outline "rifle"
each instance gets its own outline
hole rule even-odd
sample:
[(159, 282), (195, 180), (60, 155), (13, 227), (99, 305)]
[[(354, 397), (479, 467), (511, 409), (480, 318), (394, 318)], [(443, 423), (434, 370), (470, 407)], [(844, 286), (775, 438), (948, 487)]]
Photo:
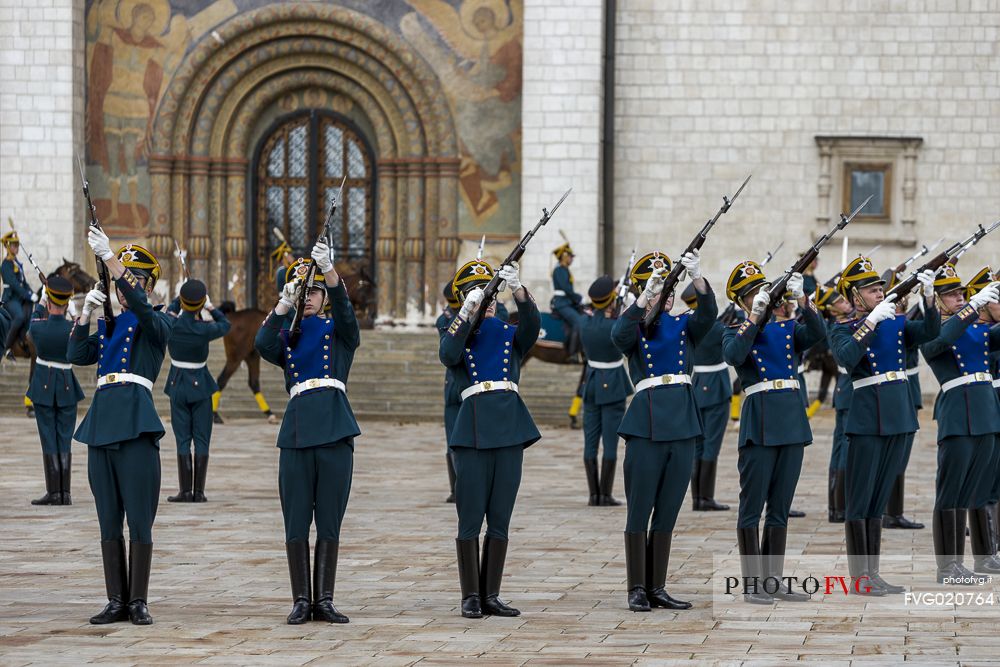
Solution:
[(678, 258), (684, 254), (700, 249), (704, 244), (708, 233), (722, 215), (728, 211), (751, 178), (750, 173), (730, 200), (729, 196), (723, 195), (724, 203), (712, 219), (708, 220), (702, 228), (681, 254), (674, 263), (670, 271), (664, 279), (663, 288), (661, 292), (661, 297), (646, 316), (643, 323), (644, 328), (647, 332), (658, 320), (663, 311), (668, 295), (672, 293), (680, 279), (681, 274), (685, 269)]
[[(843, 267), (836, 274), (825, 282), (824, 286), (831, 289), (837, 285), (843, 273)], [(869, 258), (881, 248), (881, 244), (878, 244), (869, 250), (864, 256)], [(842, 262), (846, 268), (848, 262), (842, 257)]]
[(904, 272), (914, 261), (927, 254), (943, 242), (944, 238), (942, 236), (936, 243), (929, 247), (926, 245), (922, 245), (921, 249), (898, 265), (893, 268), (893, 273), (897, 276)]
[(829, 231), (823, 235), (776, 281), (767, 288), (767, 293), (769, 297), (769, 303), (762, 316), (758, 321), (758, 325), (762, 328), (769, 322), (773, 311), (777, 304), (783, 300), (787, 287), (788, 282), (793, 273), (801, 273), (809, 267), (818, 255), (820, 250), (830, 241), (837, 232), (845, 228), (875, 195), (871, 195), (848, 215), (841, 213), (839, 222)]
[[(724, 326), (729, 326), (735, 321), (736, 305), (734, 302), (730, 302), (718, 319)], [(762, 268), (768, 264), (783, 246), (784, 240), (778, 244), (773, 251), (767, 252), (765, 258), (759, 263)]]
[[(106, 336), (110, 337), (115, 322), (113, 309), (111, 301), (111, 283), (110, 274), (106, 265), (101, 258), (96, 258), (96, 262), (100, 287), (106, 296), (103, 306)], [(83, 163), (78, 154), (77, 160), (82, 182), (82, 189), (90, 214), (90, 227), (103, 231), (96, 215), (96, 208), (93, 203), (89, 189), (89, 183), (85, 175)]]
[[(977, 244), (982, 237), (980, 237), (963, 246), (956, 255), (952, 258), (951, 262), (953, 265), (957, 263), (961, 257), (970, 248)], [(997, 227), (1000, 221), (998, 221), (985, 232), (988, 233)]]
[(884, 295), (886, 299), (891, 295), (900, 298), (910, 293), (918, 284), (917, 275), (923, 271), (930, 270), (936, 273), (940, 268), (975, 245), (988, 234), (1000, 227), (1000, 219), (992, 224), (988, 229), (980, 223), (975, 232), (963, 241), (956, 243), (932, 258), (917, 269), (908, 277), (898, 283)]
[(186, 251), (182, 250), (178, 243), (176, 239), (174, 239), (175, 251), (175, 255), (179, 258), (181, 265), (182, 269), (182, 273), (185, 279), (186, 280), (190, 280), (190, 275), (186, 263)]
[[(305, 303), (309, 289), (313, 282), (317, 266), (313, 261), (309, 266), (305, 279), (298, 297), (295, 312), (289, 334), (289, 347), (295, 347), (301, 334), (301, 324), (305, 308)], [(333, 221), (337, 208), (338, 203), (342, 196), (343, 189), (346, 182), (347, 176), (345, 175), (337, 194), (332, 198), (329, 212), (325, 221), (323, 230), (318, 240), (325, 239), (328, 247), (332, 249), (332, 235)]]
[(636, 248), (633, 246), (629, 260), (616, 288), (617, 294), (614, 307), (614, 317), (620, 316), (621, 310), (625, 297), (628, 292), (628, 281), (629, 273), (635, 261), (636, 252)]
[[(30, 251), (29, 251), (19, 239), (20, 248), (24, 249), (29, 262), (38, 274), (39, 278), (43, 285), (47, 285), (47, 278), (35, 261)], [(8, 216), (8, 223), (12, 231), (16, 231), (12, 217)]]
[[(569, 188), (550, 210), (543, 207), (541, 217), (534, 227), (524, 235), (500, 266), (508, 265), (521, 259), (527, 246), (539, 229), (547, 223), (573, 190)], [(470, 319), (471, 331), (476, 331), (481, 323), (488, 306), (496, 296), (502, 281), (498, 269), (484, 289), (484, 294), (480, 305)]]

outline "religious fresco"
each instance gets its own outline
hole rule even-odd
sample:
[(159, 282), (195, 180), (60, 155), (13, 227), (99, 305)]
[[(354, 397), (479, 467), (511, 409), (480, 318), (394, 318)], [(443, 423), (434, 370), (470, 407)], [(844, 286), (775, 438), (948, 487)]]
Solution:
[[(454, 124), (459, 149), (458, 198), (458, 236), (476, 238), (483, 233), (501, 237), (517, 236), (520, 232), (522, 0), (343, 0), (339, 2), (301, 3), (303, 7), (344, 7), (374, 19), (425, 60), (440, 80)], [(271, 6), (294, 4), (249, 0), (86, 0), (87, 75), (86, 90), (86, 159), (88, 174), (100, 218), (113, 236), (142, 235), (150, 230), (151, 188), (148, 164), (160, 101), (186, 57), (207, 41), (219, 40), (217, 29), (247, 13)], [(313, 101), (322, 109), (341, 97), (313, 92), (308, 100), (297, 92), (295, 106)], [(364, 128), (373, 123), (358, 122)]]

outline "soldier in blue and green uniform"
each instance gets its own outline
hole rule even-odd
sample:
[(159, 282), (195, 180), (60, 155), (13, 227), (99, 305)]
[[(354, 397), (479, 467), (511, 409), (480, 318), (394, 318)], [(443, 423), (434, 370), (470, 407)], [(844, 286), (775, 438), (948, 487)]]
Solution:
[[(892, 486), (883, 517), (883, 529), (921, 529), (925, 527), (923, 523), (912, 521), (904, 515), (905, 497), (905, 474), (910, 458), (916, 433), (906, 435), (900, 469)], [(919, 377), (919, 348), (911, 343), (905, 347), (905, 363), (908, 385), (913, 406), (918, 413), (922, 408), (922, 394)], [(921, 315), (919, 307), (909, 308), (909, 298), (905, 296), (896, 300), (896, 315), (905, 315), (909, 319), (918, 319)], [(883, 271), (882, 279), (886, 282), (886, 290), (892, 289), (898, 282), (898, 277), (893, 268)]]
[(83, 399), (84, 395), (67, 358), (67, 350), (72, 323), (66, 319), (66, 310), (73, 293), (73, 285), (61, 276), (51, 276), (45, 287), (45, 298), (37, 305), (28, 334), (36, 349), (36, 367), (32, 375), (27, 395), (34, 404), (35, 416), (42, 447), (46, 492), (42, 497), (31, 501), (32, 505), (71, 505), (72, 438), (77, 416), (77, 404)]
[[(589, 506), (616, 506), (622, 504), (612, 495), (617, 461), (618, 429), (625, 411), (626, 399), (633, 391), (622, 355), (612, 341), (612, 333), (616, 320), (616, 282), (607, 275), (597, 278), (588, 291), (592, 306), (592, 314), (577, 314), (582, 346), (587, 362), (583, 391), (584, 464), (589, 490)], [(599, 476), (597, 461), (599, 448), (603, 441), (603, 455)]]
[[(673, 527), (685, 496), (693, 464), (695, 448), (704, 435), (700, 416), (691, 385), (692, 352), (710, 332), (718, 312), (714, 294), (701, 274), (699, 254), (695, 251), (681, 256), (680, 261), (694, 281), (698, 302), (697, 309), (672, 316), (674, 293), (663, 293), (664, 279), (671, 266), (669, 258), (662, 252), (649, 253), (640, 258), (630, 270), (630, 281), (639, 297), (615, 323), (612, 336), (617, 350), (628, 356), (630, 373), (636, 393), (617, 431), (627, 441), (624, 465), (625, 489), (628, 508), (624, 535), (629, 609), (633, 611), (649, 612), (651, 608), (688, 609), (692, 603), (673, 598), (665, 590)], [(662, 313), (649, 331), (642, 322), (648, 310), (657, 306), (659, 299), (666, 299)]]
[[(835, 425), (832, 440), (831, 454), (828, 469), (828, 522), (833, 523), (841, 523), (845, 522), (846, 502), (846, 471), (849, 440), (845, 432), (847, 416), (853, 391), (850, 375), (839, 366), (833, 400), (835, 412)], [(835, 324), (846, 323), (853, 319), (854, 307), (835, 288), (823, 286), (816, 299), (816, 306), (825, 317), (828, 329)], [(829, 333), (826, 338), (829, 344)]]
[[(198, 280), (188, 280), (181, 287), (178, 303), (179, 313), (174, 321), (168, 343), (171, 365), (164, 391), (170, 398), (171, 410), (171, 426), (176, 439), (179, 485), (178, 495), (168, 497), (168, 502), (206, 502), (205, 487), (213, 422), (212, 397), (219, 387), (207, 368), (210, 341), (226, 336), (230, 328), (230, 323), (222, 312), (214, 307), (208, 299), (206, 285)], [(202, 319), (203, 308), (211, 314), (212, 322)], [(191, 449), (192, 441), (194, 445), (193, 460)]]
[(919, 345), (934, 339), (940, 330), (940, 315), (933, 301), (933, 274), (928, 270), (917, 275), (923, 289), (924, 319), (909, 322), (904, 315), (897, 315), (892, 299), (884, 300), (884, 282), (867, 257), (859, 256), (846, 266), (838, 283), (838, 290), (857, 310), (857, 319), (830, 327), (831, 349), (838, 364), (850, 375), (853, 390), (845, 428), (849, 441), (846, 475), (846, 506), (845, 529), (849, 567), (854, 594), (879, 596), (904, 592), (904, 587), (888, 584), (879, 573), (883, 515), (891, 489), (900, 468), (907, 435), (916, 432), (918, 424), (905, 372), (905, 349), (907, 345)]
[[(722, 350), (725, 361), (734, 367), (745, 391), (738, 440), (738, 467), (740, 478), (740, 498), (737, 534), (744, 580), (753, 582), (744, 594), (744, 601), (769, 605), (775, 597), (789, 601), (805, 601), (809, 596), (791, 591), (786, 583), (781, 583), (774, 591), (766, 590), (763, 583), (769, 576), (781, 581), (787, 537), (788, 517), (800, 472), (805, 448), (813, 439), (805, 409), (798, 370), (798, 355), (825, 337), (826, 329), (817, 309), (805, 296), (802, 275), (793, 273), (788, 281), (788, 294), (802, 309), (802, 323), (775, 317), (761, 326), (761, 319), (771, 303), (764, 274), (760, 265), (752, 261), (743, 261), (732, 270), (726, 285), (727, 297), (747, 313), (748, 318), (740, 324), (729, 327), (723, 334)], [(762, 540), (759, 536), (759, 521), (767, 504)], [(774, 305), (776, 310), (784, 305), (784, 301)]]
[[(285, 539), (294, 607), (286, 620), (290, 624), (300, 624), (312, 620), (346, 624), (350, 620), (333, 605), (341, 526), (349, 498), (352, 483), (354, 439), (361, 434), (346, 394), (346, 383), (360, 339), (360, 329), (344, 283), (334, 268), (330, 249), (322, 240), (313, 247), (310, 260), (300, 259), (288, 269), (289, 278), (282, 290), (281, 297), (258, 331), (255, 344), (263, 359), (283, 369), (286, 388), (290, 395), (276, 442), (280, 451), (278, 480), (285, 530)], [(307, 289), (299, 334), (291, 331), (299, 290)], [(310, 593), (309, 532), (314, 520), (316, 528), (313, 587)], [(314, 262), (317, 268), (312, 284), (305, 285), (310, 264)], [(332, 303), (332, 317), (321, 317), (327, 299)]]
[[(483, 303), (484, 289), (493, 276), (492, 268), (483, 261), (471, 261), (461, 266), (453, 281), (455, 291), (464, 304), (440, 338), (439, 355), (441, 362), (449, 368), (462, 401), (455, 423), (448, 435), (455, 462), (458, 529), (456, 548), (462, 598), (461, 613), (465, 618), (479, 618), (485, 615), (518, 616), (521, 612), (502, 601), (499, 596), (508, 545), (508, 530), (522, 474), (523, 451), (541, 437), (518, 391), (522, 358), (535, 343), (541, 327), (540, 315), (532, 297), (520, 283), (517, 266), (502, 266), (498, 273), (513, 294), (519, 317), (518, 325), (507, 323), (494, 316), (494, 303)], [(473, 331), (471, 321), (480, 307), (486, 309), (477, 330)], [(484, 519), (487, 526), (479, 563), (479, 537)]]
[[(567, 352), (571, 357), (579, 353), (581, 347), (579, 328), (577, 322), (583, 296), (575, 291), (573, 278), (570, 268), (575, 256), (568, 241), (555, 249), (553, 253), (558, 263), (552, 273), (553, 290), (550, 305), (551, 312), (564, 322), (566, 333), (566, 346)], [(576, 415), (571, 408), (571, 417)]]
[(23, 266), (17, 258), (19, 251), (19, 238), (16, 231), (10, 231), (1, 238), (5, 251), (5, 256), (0, 265), (0, 274), (4, 287), (1, 301), (11, 317), (11, 324), (7, 334), (4, 339), (4, 351), (8, 350), (16, 341), (26, 333), (31, 311), (31, 304), (38, 302), (38, 296), (33, 292), (28, 283), (25, 276)]
[[(730, 509), (728, 505), (718, 503), (715, 498), (718, 459), (728, 423), (733, 390), (728, 365), (722, 358), (722, 338), (725, 327), (718, 318), (709, 332), (694, 350), (692, 361), (694, 365), (692, 380), (694, 395), (703, 423), (704, 437), (696, 444), (693, 469), (691, 477), (692, 511), (724, 511)], [(682, 299), (692, 311), (697, 308), (697, 293), (692, 283), (682, 291)]]
[(963, 563), (966, 517), (968, 513), (975, 572), (1000, 575), (1000, 563), (992, 555), (986, 506), (996, 467), (994, 458), (996, 434), (1000, 432), (1000, 403), (992, 385), (990, 370), (990, 351), (1000, 350), (1000, 329), (979, 321), (979, 310), (1000, 300), (1000, 283), (990, 282), (966, 301), (966, 290), (952, 264), (945, 264), (934, 283), (937, 303), (944, 320), (936, 337), (919, 348), (941, 386), (935, 404), (934, 415), (938, 425), (938, 463), (933, 526), (938, 583), (960, 583), (956, 577), (973, 584), (975, 579)]
[[(450, 367), (446, 367), (444, 391), (444, 420), (446, 440), (446, 459), (449, 484), (449, 495), (445, 501), (449, 503), (455, 503), (455, 482), (456, 478), (453, 454), (447, 445), (448, 437), (455, 423), (461, 403), (461, 396), (457, 390), (452, 372)], [(455, 293), (453, 283), (449, 280), (444, 286), (442, 292), (446, 302), (445, 307), (437, 319), (436, 326), (439, 336), (444, 335), (450, 323), (456, 316), (461, 305)]]
[[(126, 620), (143, 625), (153, 623), (146, 606), (152, 553), (152, 526), (156, 515), (161, 475), (158, 443), (165, 431), (153, 404), (152, 389), (162, 365), (173, 318), (150, 305), (148, 297), (160, 275), (160, 265), (154, 256), (143, 247), (129, 243), (112, 254), (106, 234), (92, 227), (87, 238), (96, 256), (105, 263), (113, 280), (122, 311), (111, 323), (99, 318), (96, 333), (90, 334), (91, 314), (101, 310), (107, 295), (99, 288), (87, 294), (82, 312), (70, 335), (67, 361), (77, 365), (97, 365), (97, 387), (90, 407), (74, 438), (88, 446), (88, 474), (101, 529), (101, 544), (108, 603), (102, 612), (90, 619), (90, 623), (101, 624)], [(122, 521), (128, 521), (130, 540), (127, 569)]]

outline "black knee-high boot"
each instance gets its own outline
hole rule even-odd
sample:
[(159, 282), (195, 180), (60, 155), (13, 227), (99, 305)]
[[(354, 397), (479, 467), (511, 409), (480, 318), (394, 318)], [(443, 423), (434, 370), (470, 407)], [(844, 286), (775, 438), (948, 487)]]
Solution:
[(310, 557), (308, 540), (294, 540), (286, 543), (286, 554), (288, 562), (293, 601), (293, 608), (287, 619), (287, 624), (303, 624), (311, 619)]
[(129, 598), (128, 611), (131, 622), (136, 625), (148, 625), (154, 622), (147, 609), (148, 586), (150, 575), (153, 545), (134, 542), (129, 543)]
[(72, 464), (72, 455), (70, 451), (59, 454), (59, 465), (60, 463), (62, 505), (72, 505), (71, 492)]
[(835, 471), (835, 504), (834, 523), (844, 523), (846, 512), (846, 469), (839, 469)]
[(629, 609), (635, 612), (647, 612), (651, 610), (650, 604), (647, 597), (646, 584), (646, 532), (624, 532), (627, 579), (628, 603)]
[(761, 547), (762, 557), (765, 573), (765, 579), (774, 579), (777, 584), (769, 584), (775, 586), (773, 597), (786, 601), (799, 602), (809, 601), (810, 597), (807, 593), (794, 592), (783, 578), (783, 568), (787, 537), (787, 526), (764, 526)]
[(204, 492), (206, 483), (207, 471), (209, 460), (209, 454), (195, 455), (194, 460), (194, 472), (192, 485), (193, 493), (193, 502), (207, 502), (207, 498)]
[(193, 493), (192, 489), (193, 481), (193, 464), (191, 454), (177, 454), (179, 490), (176, 495), (168, 497), (168, 502), (193, 502)]
[(42, 496), (31, 501), (31, 505), (57, 505), (62, 504), (62, 497), (60, 487), (60, 478), (59, 459), (57, 454), (43, 454), (43, 466), (46, 489), (46, 493)]
[(889, 498), (885, 514), (883, 516), (883, 527), (887, 529), (920, 529), (924, 528), (924, 524), (913, 521), (904, 516), (905, 490), (905, 471), (896, 477)]
[(668, 568), (672, 534), (667, 532), (651, 531), (648, 536), (646, 562), (647, 577), (646, 581), (647, 597), (650, 607), (679, 610), (692, 608), (692, 603), (673, 598), (665, 590), (665, 584)]
[(335, 540), (320, 540), (316, 542), (313, 567), (314, 579), (312, 615), (313, 620), (324, 621), (330, 623), (349, 623), (349, 618), (337, 610), (333, 603), (333, 598), (338, 560), (339, 542)]
[(955, 509), (947, 510), (934, 510), (932, 517), (932, 532), (937, 569), (936, 576), (938, 584), (950, 584), (962, 576), (955, 562), (955, 546), (956, 520)]
[(701, 511), (725, 511), (730, 509), (728, 505), (719, 503), (714, 499), (715, 492), (718, 460), (703, 460), (700, 464), (699, 476), (700, 474), (699, 489), (701, 496)]
[(504, 603), (499, 597), (499, 593), (502, 580), (508, 544), (507, 540), (486, 536), (483, 542), (482, 564), (480, 570), (480, 592), (482, 596), (481, 605), (483, 614), (510, 617), (520, 616), (520, 611)]
[(1000, 561), (993, 555), (990, 531), (989, 512), (987, 506), (976, 509), (970, 509), (969, 514), (969, 520), (971, 544), (974, 561), (974, 571), (978, 573), (991, 574), (1000, 574)]
[(865, 519), (845, 521), (845, 533), (849, 570), (852, 581), (851, 594), (863, 595), (879, 597), (886, 595), (886, 591), (872, 579), (869, 570), (867, 536), (867, 528)]
[(479, 539), (475, 538), (467, 540), (456, 539), (457, 559), (462, 599), (461, 606), (462, 616), (468, 618), (479, 618), (483, 617), (480, 590)]
[(592, 459), (584, 459), (584, 467), (587, 480), (589, 496), (588, 506), (596, 506), (600, 505), (600, 491), (598, 471), (596, 458)]
[(616, 464), (616, 459), (603, 458), (602, 463), (600, 479), (600, 497), (599, 504), (603, 506), (620, 506), (622, 503), (613, 497), (612, 492), (614, 483)]
[(905, 592), (905, 587), (890, 584), (883, 579), (880, 574), (880, 554), (882, 530), (882, 518), (867, 518), (866, 523), (866, 543), (868, 555), (868, 572), (873, 582), (886, 591), (887, 594), (900, 594)]
[(747, 528), (737, 528), (737, 535), (744, 592), (743, 597), (744, 601), (753, 604), (770, 604), (774, 601), (774, 597), (766, 591), (764, 586), (766, 574), (763, 564), (759, 541), (758, 528), (755, 526)]
[(92, 624), (105, 624), (129, 620), (128, 600), (129, 596), (128, 587), (128, 580), (124, 538), (115, 540), (101, 541), (101, 548), (104, 574), (108, 603), (101, 612), (88, 620)]

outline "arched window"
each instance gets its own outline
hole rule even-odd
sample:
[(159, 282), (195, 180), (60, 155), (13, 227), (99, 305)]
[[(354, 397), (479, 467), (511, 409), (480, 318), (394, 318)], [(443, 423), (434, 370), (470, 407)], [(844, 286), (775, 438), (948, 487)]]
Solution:
[(268, 271), (271, 253), (280, 243), (275, 229), (279, 230), (298, 256), (307, 256), (328, 217), (330, 203), (346, 175), (343, 194), (332, 222), (335, 254), (338, 262), (347, 261), (357, 270), (363, 268), (374, 276), (374, 162), (370, 148), (356, 127), (344, 118), (317, 109), (281, 119), (260, 142), (255, 163), (256, 179), (255, 223), (258, 270), (257, 302), (265, 302), (275, 296), (274, 271)]

